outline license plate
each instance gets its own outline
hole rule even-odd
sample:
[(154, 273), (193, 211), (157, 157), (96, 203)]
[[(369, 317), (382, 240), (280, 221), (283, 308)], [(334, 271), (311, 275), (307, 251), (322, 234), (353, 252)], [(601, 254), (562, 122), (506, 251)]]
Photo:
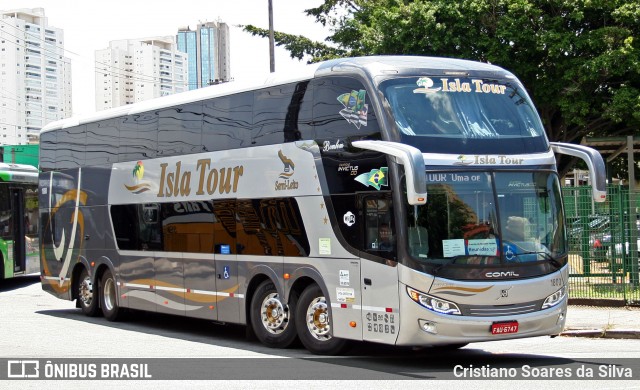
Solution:
[(518, 321), (511, 321), (509, 322), (492, 323), (491, 328), (491, 332), (493, 335), (508, 334), (518, 333)]

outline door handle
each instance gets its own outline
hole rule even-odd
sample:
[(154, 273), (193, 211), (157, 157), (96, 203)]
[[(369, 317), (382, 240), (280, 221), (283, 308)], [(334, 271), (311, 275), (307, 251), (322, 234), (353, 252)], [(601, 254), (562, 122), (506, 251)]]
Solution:
[(364, 284), (370, 286), (372, 285), (372, 280), (368, 278), (364, 278)]

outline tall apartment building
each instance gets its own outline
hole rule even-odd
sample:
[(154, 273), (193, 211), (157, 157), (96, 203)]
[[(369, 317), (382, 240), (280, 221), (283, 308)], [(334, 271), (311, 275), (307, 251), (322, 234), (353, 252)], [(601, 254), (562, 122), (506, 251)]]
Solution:
[(192, 30), (188, 27), (179, 29), (176, 39), (179, 50), (188, 54), (189, 58), (189, 89), (191, 90), (206, 86), (216, 82), (224, 82), (230, 80), (230, 59), (229, 28), (226, 23), (220, 21), (216, 22), (206, 22), (198, 24), (196, 30)]
[(172, 36), (141, 39), (135, 39), (111, 41), (108, 48), (95, 51), (96, 64), (95, 93), (96, 110), (102, 110), (181, 92), (188, 90), (187, 55), (179, 50)]
[(0, 144), (19, 145), (38, 142), (40, 129), (49, 122), (70, 117), (72, 112), (71, 93), (71, 68), (70, 59), (64, 56), (64, 37), (63, 30), (49, 25), (43, 8), (0, 11)]

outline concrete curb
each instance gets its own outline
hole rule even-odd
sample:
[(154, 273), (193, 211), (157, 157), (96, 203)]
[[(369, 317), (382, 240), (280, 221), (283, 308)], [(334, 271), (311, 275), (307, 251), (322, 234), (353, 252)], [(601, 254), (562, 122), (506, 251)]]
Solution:
[(608, 330), (602, 329), (580, 329), (574, 330), (568, 329), (561, 333), (560, 336), (571, 337), (603, 338), (618, 339), (640, 339), (640, 330), (634, 329), (612, 329)]

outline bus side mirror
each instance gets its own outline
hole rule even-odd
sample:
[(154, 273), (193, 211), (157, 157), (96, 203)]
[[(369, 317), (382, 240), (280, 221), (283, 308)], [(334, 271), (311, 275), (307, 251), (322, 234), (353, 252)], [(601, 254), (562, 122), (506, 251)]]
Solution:
[(606, 199), (606, 174), (604, 161), (598, 150), (581, 145), (572, 144), (566, 143), (550, 142), (553, 152), (578, 157), (585, 161), (589, 170), (590, 181), (592, 186), (592, 197), (595, 202), (604, 202)]
[(411, 146), (395, 142), (383, 141), (362, 140), (352, 142), (353, 146), (363, 149), (381, 152), (381, 153), (395, 157), (397, 162), (404, 166), (407, 192), (407, 200), (410, 205), (422, 205), (426, 204), (427, 197), (426, 186), (426, 178), (424, 158), (420, 150)]

